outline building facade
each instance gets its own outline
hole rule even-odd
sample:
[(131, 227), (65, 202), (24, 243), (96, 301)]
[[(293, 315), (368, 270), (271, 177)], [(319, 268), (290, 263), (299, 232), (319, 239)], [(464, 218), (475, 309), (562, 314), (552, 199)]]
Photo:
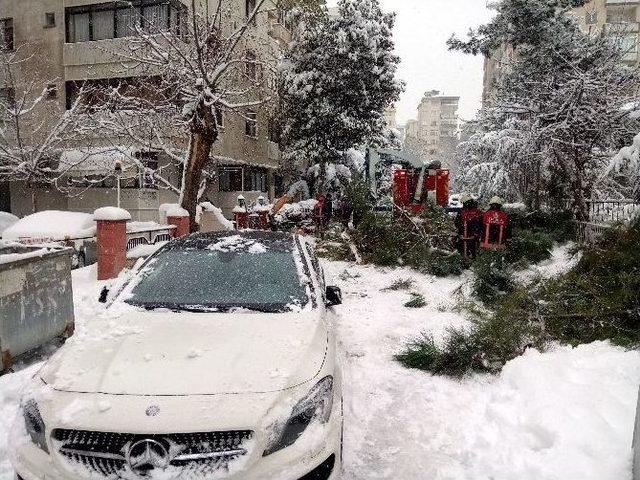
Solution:
[[(46, 86), (46, 99), (39, 103), (34, 122), (42, 125), (57, 121), (72, 105), (79, 86), (95, 81), (104, 84), (123, 79), (122, 59), (114, 58), (112, 52), (124, 49), (136, 33), (133, 21), (152, 21), (170, 30), (179, 27), (192, 3), (186, 0), (135, 0), (124, 2), (97, 0), (0, 0), (0, 49), (6, 53), (19, 52), (23, 59), (12, 84), (18, 87), (35, 80)], [(49, 185), (28, 185), (24, 182), (14, 182), (0, 189), (4, 198), (0, 205), (10, 205), (11, 212), (19, 216), (46, 209), (72, 210), (91, 212), (97, 207), (117, 204), (117, 181), (121, 187), (121, 206), (130, 210), (136, 220), (157, 220), (159, 204), (177, 202), (177, 194), (157, 182), (147, 169), (160, 170), (164, 178), (174, 185), (180, 185), (181, 168), (176, 159), (153, 147), (151, 141), (148, 145), (124, 144), (117, 139), (88, 135), (70, 142), (54, 164), (63, 169), (66, 160), (81, 152), (90, 158), (79, 167), (67, 169), (65, 187)], [(270, 108), (258, 106), (239, 114), (234, 111), (218, 112), (220, 134), (213, 148), (209, 182), (203, 198), (219, 206), (229, 216), (239, 193), (250, 201), (261, 195), (273, 198), (280, 157), (274, 120), (270, 115)], [(276, 63), (282, 44), (290, 39), (284, 15), (270, 3), (256, 18), (242, 46), (246, 57), (262, 64)], [(223, 22), (229, 29), (239, 25), (255, 7), (255, 0), (224, 0), (228, 5), (223, 11)], [(197, 0), (196, 7), (203, 14), (213, 15), (217, 6), (216, 0)], [(172, 138), (178, 156), (184, 155), (188, 138)], [(114, 170), (114, 161), (122, 149), (128, 154), (122, 156), (123, 172)], [(13, 96), (5, 80), (0, 76), (0, 95)], [(104, 155), (105, 149), (118, 144), (115, 154)], [(46, 128), (32, 128), (33, 132), (46, 132)], [(138, 159), (132, 167), (127, 156)], [(265, 75), (263, 82), (273, 81)]]
[(418, 119), (407, 122), (405, 142), (406, 148), (424, 156), (445, 157), (454, 149), (458, 142), (458, 111), (460, 97), (441, 95), (439, 91), (430, 91), (425, 94), (418, 108)]

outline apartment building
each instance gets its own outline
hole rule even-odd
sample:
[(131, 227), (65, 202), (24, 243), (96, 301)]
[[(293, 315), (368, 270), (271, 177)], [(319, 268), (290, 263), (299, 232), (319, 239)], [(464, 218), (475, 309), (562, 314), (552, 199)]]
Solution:
[(384, 115), (386, 124), (389, 129), (393, 130), (398, 128), (397, 119), (397, 110), (394, 104), (385, 110)]
[[(20, 51), (22, 62), (14, 80), (17, 89), (35, 79), (46, 86), (46, 97), (34, 113), (35, 123), (54, 122), (72, 105), (80, 85), (95, 82), (106, 84), (123, 81), (123, 62), (111, 53), (125, 48), (135, 34), (134, 21), (151, 22), (168, 30), (179, 29), (191, 6), (191, 0), (139, 0), (117, 1), (91, 0), (0, 0), (0, 51), (11, 52)], [(12, 212), (20, 216), (36, 210), (55, 209), (90, 212), (99, 206), (116, 204), (117, 181), (121, 187), (121, 206), (130, 210), (136, 220), (156, 220), (159, 204), (176, 202), (177, 195), (157, 182), (127, 158), (133, 156), (149, 169), (162, 170), (162, 175), (176, 185), (180, 183), (180, 166), (160, 149), (154, 149), (151, 141), (145, 145), (126, 144), (127, 156), (110, 150), (119, 140), (89, 135), (72, 143), (51, 163), (63, 168), (82, 152), (89, 159), (65, 171), (67, 178), (63, 191), (48, 185), (27, 185), (23, 182), (14, 182), (0, 189)], [(251, 200), (261, 195), (273, 198), (280, 160), (275, 123), (267, 107), (255, 107), (241, 115), (231, 112), (217, 112), (221, 133), (213, 148), (211, 163), (214, 174), (204, 197), (222, 208), (229, 216), (239, 193)], [(291, 37), (282, 12), (270, 4), (257, 17), (242, 48), (246, 49), (246, 58), (261, 62), (275, 62), (282, 46)], [(231, 0), (235, 4), (225, 10), (223, 21), (230, 29), (240, 24), (255, 7), (256, 0)], [(213, 15), (218, 0), (197, 0), (196, 7), (203, 14)], [(169, 138), (179, 156), (187, 149), (187, 138)], [(9, 90), (0, 76), (0, 95), (16, 95)], [(117, 159), (125, 165), (120, 174), (113, 170)], [(47, 130), (33, 128), (33, 135)], [(135, 69), (129, 69), (128, 75), (136, 76)], [(273, 81), (265, 74), (264, 82)]]
[(407, 122), (405, 143), (409, 149), (419, 151), (424, 154), (436, 156), (446, 154), (458, 144), (458, 110), (460, 97), (441, 95), (439, 91), (427, 91), (418, 107), (418, 119)]
[[(638, 40), (640, 20), (640, 0), (591, 0), (582, 7), (576, 8), (572, 12), (582, 30), (593, 35), (604, 33), (611, 34), (620, 45), (624, 53), (624, 61), (632, 65), (637, 65), (640, 61), (638, 49)], [(495, 90), (495, 83), (501, 74), (508, 71), (515, 57), (515, 53), (511, 47), (505, 45), (490, 56), (485, 58), (483, 86), (483, 104), (490, 102)]]

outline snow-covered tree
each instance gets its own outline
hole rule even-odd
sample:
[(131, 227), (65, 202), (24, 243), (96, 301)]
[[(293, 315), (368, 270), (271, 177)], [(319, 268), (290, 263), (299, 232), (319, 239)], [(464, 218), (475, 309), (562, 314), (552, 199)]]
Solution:
[(399, 59), (393, 52), (393, 33), (394, 15), (383, 13), (377, 0), (340, 0), (337, 17), (331, 18), (325, 13), (301, 16), (295, 37), (282, 65), (282, 90), (283, 104), (282, 115), (284, 120), (283, 143), (286, 159), (299, 165), (318, 165), (318, 189), (323, 190), (328, 164), (339, 163), (349, 149), (365, 144), (385, 142), (385, 109), (397, 100), (403, 87), (395, 77)]
[(612, 198), (623, 198), (634, 199), (640, 201), (640, 133), (634, 137), (632, 145), (624, 147), (615, 155), (608, 160), (599, 177), (596, 183), (595, 188), (601, 197)]
[[(61, 153), (72, 143), (82, 139), (87, 147), (91, 147), (81, 135), (81, 123), (86, 110), (81, 101), (85, 94), (84, 90), (78, 91), (78, 99), (70, 104), (66, 110), (61, 108), (56, 101), (51, 102), (57, 95), (54, 78), (48, 78), (26, 67), (32, 59), (34, 45), (27, 43), (16, 46), (15, 51), (0, 51), (0, 182), (23, 182), (27, 186), (44, 185), (63, 191), (67, 189), (66, 176), (71, 169), (80, 168), (91, 161), (90, 155), (76, 155), (71, 163), (60, 165)], [(35, 199), (32, 195), (32, 208), (35, 209)]]
[(532, 206), (540, 206), (542, 201), (559, 203), (565, 198), (571, 199), (572, 209), (579, 220), (587, 217), (587, 201), (592, 194), (601, 164), (601, 152), (621, 145), (637, 127), (625, 106), (634, 95), (640, 79), (636, 70), (625, 65), (622, 60), (624, 52), (613, 34), (594, 36), (583, 33), (573, 19), (567, 15), (567, 10), (585, 2), (564, 0), (502, 0), (498, 5), (498, 14), (492, 22), (473, 33), (467, 42), (451, 39), (450, 47), (473, 53), (486, 53), (503, 44), (510, 44), (515, 52), (515, 59), (496, 84), (496, 93), (481, 118), (483, 148), (494, 149), (492, 177), (483, 177), (486, 167), (478, 168), (472, 163), (465, 168), (464, 177), (483, 179), (490, 183), (493, 178), (506, 178), (522, 199)]
[[(271, 59), (275, 54), (271, 39), (261, 37), (257, 21), (271, 9), (276, 8), (276, 3), (269, 0), (256, 0), (253, 9), (246, 13), (237, 11), (237, 1), (221, 0), (207, 13), (200, 2), (191, 0), (190, 4), (170, 30), (140, 21), (136, 27), (137, 35), (132, 37), (126, 49), (109, 53), (122, 63), (122, 75), (146, 79), (138, 89), (126, 84), (115, 86), (94, 113), (98, 128), (103, 128), (115, 135), (130, 138), (139, 144), (161, 149), (177, 162), (184, 164), (182, 184), (179, 188), (181, 204), (189, 213), (195, 223), (196, 208), (206, 175), (206, 166), (210, 163), (212, 148), (219, 136), (219, 118), (222, 113), (238, 115), (247, 119), (255, 119), (256, 109), (272, 99), (274, 93), (267, 82), (273, 72)], [(188, 140), (185, 153), (178, 147), (181, 138)], [(150, 95), (143, 90), (150, 90), (155, 93)]]

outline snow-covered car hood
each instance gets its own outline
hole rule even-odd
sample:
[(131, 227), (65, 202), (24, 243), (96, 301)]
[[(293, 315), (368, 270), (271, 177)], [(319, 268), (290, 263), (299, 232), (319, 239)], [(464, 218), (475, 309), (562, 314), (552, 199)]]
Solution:
[(318, 312), (274, 314), (167, 313), (135, 311), (102, 326), (97, 320), (81, 338), (73, 339), (54, 356), (41, 371), (41, 379), (55, 389), (60, 391), (130, 395), (206, 395), (230, 393), (255, 393), (279, 391), (305, 382), (316, 376), (324, 363), (328, 342), (328, 331)]

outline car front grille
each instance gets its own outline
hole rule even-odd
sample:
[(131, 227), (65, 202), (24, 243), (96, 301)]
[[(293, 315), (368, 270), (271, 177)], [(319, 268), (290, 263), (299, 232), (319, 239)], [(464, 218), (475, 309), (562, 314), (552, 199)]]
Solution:
[[(74, 430), (56, 429), (51, 433), (58, 452), (74, 469), (80, 468), (89, 476), (98, 475), (109, 478), (120, 478), (123, 474), (132, 472), (141, 477), (149, 476), (156, 467), (175, 471), (177, 478), (197, 479), (224, 472), (228, 467), (230, 462), (248, 453), (248, 442), (253, 436), (253, 432), (248, 430), (152, 435)], [(131, 456), (144, 457), (146, 451), (152, 451), (153, 461), (149, 461), (147, 465), (132, 465)], [(138, 463), (145, 463), (144, 459)]]

